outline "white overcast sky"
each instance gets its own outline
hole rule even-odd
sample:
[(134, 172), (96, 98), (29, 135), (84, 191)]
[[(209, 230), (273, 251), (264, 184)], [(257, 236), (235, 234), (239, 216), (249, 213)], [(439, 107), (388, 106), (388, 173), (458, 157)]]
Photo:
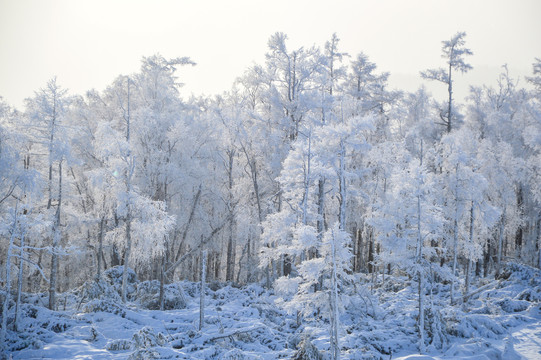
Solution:
[[(530, 74), (535, 57), (541, 57), (541, 1), (537, 0), (328, 0), (277, 0), (267, 1), (251, 0), (207, 1), (203, 0), (151, 1), (125, 0), (0, 0), (0, 95), (11, 105), (21, 109), (24, 98), (29, 97), (55, 75), (60, 83), (72, 93), (82, 94), (89, 89), (103, 90), (117, 75), (133, 73), (139, 69), (141, 57), (159, 53), (166, 57), (189, 56), (197, 63), (197, 67), (180, 69), (179, 76), (185, 84), (182, 95), (215, 94), (230, 89), (233, 82), (252, 62), (263, 63), (269, 36), (278, 30), (288, 35), (290, 49), (302, 46), (321, 45), (335, 32), (339, 35), (341, 49), (353, 55), (363, 51), (378, 67), (378, 71), (391, 71), (391, 87), (412, 91), (420, 85), (419, 70), (444, 65), (441, 56), (441, 41), (448, 39), (458, 31), (467, 31), (467, 46), (475, 53), (469, 60), (474, 67), (472, 72), (456, 79), (457, 98), (466, 95), (468, 84), (493, 84), (502, 64), (508, 64), (512, 76), (519, 77)], [(433, 85), (431, 89), (436, 96), (443, 95), (446, 89)]]

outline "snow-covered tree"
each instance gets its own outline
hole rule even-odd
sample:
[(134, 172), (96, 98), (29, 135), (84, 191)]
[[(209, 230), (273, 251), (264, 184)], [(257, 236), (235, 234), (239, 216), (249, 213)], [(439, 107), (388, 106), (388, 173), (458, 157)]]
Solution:
[(45, 151), (47, 159), (45, 160), (47, 185), (47, 199), (45, 211), (52, 221), (52, 228), (47, 236), (51, 244), (49, 249), (51, 256), (49, 286), (49, 308), (55, 310), (59, 258), (62, 234), (61, 226), (63, 198), (63, 180), (65, 184), (63, 166), (65, 161), (71, 161), (70, 138), (67, 126), (69, 109), (71, 98), (67, 96), (67, 90), (60, 87), (54, 77), (46, 86), (38, 91), (33, 98), (27, 99), (26, 104), (28, 120), (27, 126), (36, 147)]
[(495, 223), (499, 215), (499, 210), (489, 202), (487, 192), (488, 182), (479, 169), (476, 146), (478, 146), (475, 136), (463, 127), (461, 130), (445, 135), (442, 140), (443, 153), (447, 155), (442, 161), (442, 180), (444, 184), (445, 214), (448, 222), (447, 241), (448, 246), (451, 250), (452, 258), (451, 301), (455, 300), (454, 293), (455, 278), (460, 255), (464, 258), (466, 270), (465, 292), (468, 293), (470, 282), (470, 272), (472, 263), (480, 259), (483, 253), (484, 240), (489, 230)]
[[(2, 302), (2, 319), (0, 331), (0, 344), (6, 344), (6, 334), (8, 326), (9, 310), (15, 302), (13, 329), (19, 331), (19, 323), (24, 271), (25, 267), (32, 266), (39, 275), (46, 279), (42, 268), (30, 260), (29, 253), (28, 239), (42, 234), (45, 221), (37, 214), (33, 213), (33, 209), (38, 207), (41, 187), (38, 173), (29, 168), (29, 157), (24, 151), (28, 142), (28, 137), (17, 132), (17, 123), (20, 115), (13, 112), (0, 97), (0, 224), (0, 251), (4, 254), (0, 260), (2, 267), (3, 282), (5, 286)], [(12, 286), (16, 282), (17, 286), (14, 299), (12, 299)], [(13, 271), (17, 265), (16, 277)]]
[(321, 66), (319, 49), (312, 47), (308, 49), (301, 48), (290, 51), (286, 45), (287, 35), (283, 33), (275, 33), (268, 41), (269, 50), (266, 56), (266, 71), (272, 86), (268, 92), (269, 100), (279, 112), (279, 123), (286, 135), (291, 141), (296, 139), (307, 114), (313, 107), (315, 85), (314, 80)]
[(426, 336), (424, 328), (425, 314), (425, 297), (429, 275), (431, 271), (430, 259), (435, 256), (437, 249), (430, 244), (442, 236), (444, 221), (438, 199), (439, 195), (434, 175), (429, 172), (423, 162), (423, 151), (421, 150), (419, 158), (413, 157), (403, 165), (397, 164), (389, 181), (388, 189), (384, 194), (370, 221), (383, 248), (380, 256), (387, 263), (397, 267), (408, 274), (418, 282), (419, 309), (418, 326), (420, 351), (424, 353)]
[(466, 32), (457, 32), (450, 40), (442, 41), (442, 57), (447, 61), (447, 68), (443, 68), (431, 69), (421, 72), (421, 76), (426, 79), (438, 81), (448, 86), (448, 97), (447, 108), (441, 110), (440, 117), (442, 124), (446, 127), (446, 131), (450, 132), (454, 126), (451, 125), (454, 121), (453, 94), (453, 75), (456, 70), (464, 73), (472, 69), (471, 65), (465, 62), (465, 56), (474, 54), (471, 50), (465, 47), (465, 42)]
[(123, 221), (118, 226), (107, 232), (106, 237), (124, 248), (124, 268), (122, 282), (122, 298), (125, 303), (127, 299), (127, 275), (132, 253), (136, 261), (143, 261), (162, 255), (165, 250), (165, 242), (174, 224), (174, 219), (167, 213), (165, 203), (160, 200), (154, 200), (145, 195), (134, 183), (136, 167), (136, 159), (133, 148), (132, 132), (138, 133), (132, 127), (134, 123), (132, 116), (134, 109), (132, 94), (134, 85), (129, 77), (119, 77), (114, 87), (109, 89), (109, 98), (114, 99), (122, 110), (121, 127), (116, 129), (108, 122), (103, 122), (98, 126), (96, 139), (100, 142), (96, 147), (99, 151), (98, 155), (110, 175), (108, 179), (112, 182), (108, 184), (115, 195), (116, 199), (115, 216)]

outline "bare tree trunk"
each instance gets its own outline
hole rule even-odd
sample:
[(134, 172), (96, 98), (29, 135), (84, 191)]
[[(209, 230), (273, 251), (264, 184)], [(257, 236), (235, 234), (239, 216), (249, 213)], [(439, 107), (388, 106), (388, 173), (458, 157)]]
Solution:
[(483, 277), (487, 277), (488, 275), (492, 257), (493, 247), (490, 240), (486, 242), (486, 250), (484, 251), (483, 264)]
[(316, 223), (318, 235), (318, 239), (321, 240), (324, 230), (324, 215), (325, 195), (324, 188), (325, 180), (320, 178), (318, 181), (318, 191), (317, 208), (318, 214), (317, 223)]
[(374, 261), (374, 242), (373, 231), (371, 228), (369, 231), (369, 238), (368, 261), (368, 272), (371, 273), (371, 274), (375, 272), (375, 267), (373, 263)]
[(307, 224), (307, 211), (308, 205), (309, 189), (311, 178), (311, 159), (312, 155), (311, 150), (311, 130), (308, 135), (308, 151), (307, 158), (306, 171), (304, 174), (304, 189), (302, 207), (302, 224), (305, 225)]
[(418, 272), (419, 280), (419, 317), (418, 321), (419, 337), (419, 350), (421, 354), (426, 352), (425, 344), (424, 323), (425, 312), (424, 303), (424, 288), (423, 277), (421, 271)]
[(195, 196), (193, 201), (192, 206), (188, 220), (184, 229), (182, 233), (178, 248), (178, 249), (175, 256), (174, 261), (178, 261), (180, 259), (181, 255), (181, 250), (187, 236), (191, 223), (192, 223), (199, 200), (201, 194), (202, 188), (201, 183)]
[(537, 239), (538, 261), (538, 268), (541, 269), (541, 212), (537, 221)]
[(248, 239), (247, 250), (247, 277), (246, 281), (249, 283), (254, 281), (254, 279), (257, 279), (256, 275), (258, 275), (254, 272), (250, 270), (253, 269), (257, 268), (257, 264), (253, 264), (252, 255), (252, 242), (250, 238)]
[[(254, 193), (256, 200), (258, 219), (258, 224), (261, 225), (263, 221), (263, 213), (261, 205), (261, 199), (259, 187), (257, 165), (255, 157), (250, 158), (248, 152), (243, 145), (242, 149), (246, 157), (247, 162), (250, 168), (251, 179), (254, 189)], [(252, 246), (249, 239), (247, 254), (248, 258), (247, 260), (248, 266), (252, 266)], [(247, 282), (251, 282), (257, 276), (252, 272), (248, 270), (247, 278)], [(254, 244), (253, 248), (255, 248), (256, 240), (254, 238)], [(261, 228), (261, 234), (263, 231), (262, 226)]]
[(206, 264), (207, 252), (205, 249), (201, 254), (201, 259), (200, 292), (200, 298), (199, 327), (199, 331), (201, 331), (203, 327), (204, 321), (205, 296), (206, 269)]
[(344, 142), (341, 138), (340, 142), (339, 165), (340, 166), (339, 171), (339, 188), (340, 194), (339, 201), (340, 199), (339, 214), (339, 226), (342, 231), (346, 231), (346, 204), (347, 202), (345, 174), (345, 156), (346, 154), (345, 149)]
[[(23, 268), (24, 264), (23, 259), (25, 244), (26, 232), (26, 228), (22, 232), (20, 241), (19, 262), (19, 268), (17, 286), (18, 284), (17, 293), (16, 303), (15, 318), (14, 325), (15, 331), (19, 331), (18, 325), (19, 323), (19, 311), (21, 302), (21, 298), (23, 282)], [(28, 170), (29, 163), (29, 159), (27, 156), (25, 159), (24, 166), (25, 170)], [(23, 215), (27, 215), (28, 213), (27, 209), (23, 209)], [(23, 192), (23, 197), (26, 197), (26, 186)]]
[(458, 275), (456, 274), (457, 268), (457, 263), (458, 241), (458, 229), (457, 220), (455, 217), (454, 224), (453, 245), (453, 262), (452, 271), (450, 295), (451, 297), (451, 303), (454, 303), (455, 277)]
[(53, 115), (51, 119), (51, 131), (49, 141), (49, 158), (48, 181), (48, 196), (47, 209), (50, 209), (52, 205), (52, 188), (53, 166), (53, 158), (52, 154), (53, 150), (54, 137), (56, 128), (56, 97), (53, 97)]
[[(524, 231), (524, 226), (520, 223), (516, 231), (515, 238), (515, 252), (519, 260), (522, 256), (522, 250)], [(517, 191), (516, 198), (517, 196), (517, 203), (518, 213), (521, 218), (524, 216), (524, 197), (523, 190), (521, 185), (519, 185)]]
[[(467, 259), (466, 270), (465, 292), (464, 293), (465, 295), (469, 293), (470, 284), (470, 280), (471, 264), (472, 262), (469, 258)], [(470, 226), (469, 241), (471, 245), (473, 243), (474, 227), (474, 203), (472, 202), (470, 214)]]
[(451, 124), (452, 118), (452, 92), (453, 94), (452, 87), (452, 63), (453, 62), (449, 61), (449, 67), (448, 78), (449, 82), (448, 83), (448, 93), (449, 97), (448, 102), (448, 115), (447, 128), (447, 132), (450, 133), (452, 128)]
[[(19, 312), (21, 301), (22, 288), (23, 280), (23, 265), (24, 267), (23, 259), (25, 244), (25, 240), (26, 230), (21, 236), (20, 242), (19, 261), (19, 267), (17, 285), (17, 292), (15, 316), (14, 326), (16, 331), (19, 331), (18, 325), (19, 323)], [(25, 215), (27, 210), (24, 210)]]
[(132, 241), (131, 240), (131, 213), (129, 209), (126, 224), (126, 246), (123, 264), (122, 285), (121, 290), (121, 294), (122, 300), (125, 304), (127, 300), (127, 282), (129, 266), (129, 261), (131, 250)]
[(504, 208), (500, 222), (499, 234), (498, 239), (497, 260), (495, 277), (498, 278), (500, 274), (501, 268), (502, 249), (503, 245), (503, 241), (505, 225), (505, 210), (506, 212), (505, 206)]
[(228, 240), (227, 247), (226, 272), (226, 281), (234, 281), (235, 256), (236, 244), (235, 240), (233, 236), (233, 225), (231, 220), (228, 228), (229, 230)]
[[(418, 326), (419, 336), (419, 350), (421, 354), (426, 351), (425, 346), (425, 342), (424, 319), (425, 315), (424, 300), (424, 275), (422, 270), (423, 262), (423, 239), (421, 231), (422, 215), (421, 206), (421, 202), (420, 187), (417, 190), (417, 240), (416, 259), (418, 270), (417, 272), (419, 288), (418, 289), (418, 298), (419, 302), (418, 306), (419, 312)], [(421, 157), (421, 166), (422, 164), (422, 155)]]
[(220, 254), (214, 253), (214, 279), (216, 280), (220, 279), (221, 261), (221, 259)]
[[(132, 200), (131, 185), (131, 179), (133, 166), (131, 158), (131, 150), (128, 148), (126, 169), (125, 174), (125, 180), (127, 197), (126, 232), (126, 247), (124, 256), (122, 280), (121, 295), (123, 303), (126, 303), (127, 299), (127, 281), (132, 242), (131, 235), (131, 225), (132, 219), (131, 204)], [(127, 106), (126, 129), (126, 141), (129, 147), (130, 135), (130, 125), (131, 120), (130, 115), (130, 80), (128, 77), (127, 82)]]
[[(470, 283), (470, 279), (471, 265), (472, 261), (469, 259), (466, 260), (465, 279), (465, 286), (464, 295), (468, 294), (469, 293)], [(466, 298), (465, 300), (467, 300)]]
[(360, 272), (362, 268), (363, 252), (363, 247), (362, 228), (358, 228), (356, 234), (356, 244), (357, 242), (356, 248), (357, 250), (355, 255), (356, 263), (355, 270), (356, 272)]
[(97, 271), (97, 275), (96, 282), (97, 280), (98, 282), (101, 277), (101, 273), (103, 258), (103, 239), (104, 231), (105, 215), (103, 215), (100, 220), (99, 232), (98, 236), (98, 240)]
[(27, 287), (30, 291), (34, 291), (39, 292), (41, 288), (41, 285), (42, 277), (40, 273), (41, 266), (43, 254), (43, 250), (41, 249), (39, 250), (38, 251), (38, 257), (34, 271), (30, 272), (27, 277)]
[(58, 203), (55, 215), (55, 220), (53, 226), (53, 242), (52, 247), (51, 270), (50, 275), (49, 298), (49, 310), (55, 310), (56, 306), (56, 291), (58, 271), (58, 249), (60, 242), (61, 237), (60, 224), (61, 211), (62, 195), (62, 160), (60, 160), (59, 165), (59, 188)]
[(6, 259), (5, 290), (4, 302), (2, 308), (2, 320), (0, 332), (0, 349), (4, 350), (5, 339), (7, 331), (7, 327), (8, 309), (10, 301), (11, 289), (11, 265), (12, 251), (14, 248), (14, 241), (16, 236), (18, 220), (18, 209), (19, 201), (17, 201), (15, 207), (15, 212), (14, 219), (10, 236)]
[(258, 219), (260, 224), (262, 223), (263, 219), (262, 209), (261, 204), (259, 187), (258, 178), (257, 166), (256, 161), (254, 156), (251, 159), (245, 146), (242, 146), (242, 149), (245, 155), (248, 164), (250, 168), (250, 173), (252, 182), (254, 189), (254, 194), (256, 199), (256, 203), (258, 211)]
[(338, 298), (338, 287), (336, 259), (336, 234), (333, 233), (331, 244), (332, 267), (331, 274), (331, 288), (329, 293), (330, 299), (330, 324), (331, 326), (330, 331), (331, 359), (336, 360), (340, 359), (340, 351), (338, 331), (339, 327)]
[(268, 289), (272, 288), (271, 287), (271, 266), (269, 265), (267, 265), (265, 271), (265, 287)]
[[(248, 267), (249, 261), (249, 254), (248, 254), (250, 247), (250, 238), (248, 238), (247, 242), (243, 248), (241, 255), (238, 261), (238, 270), (236, 276), (236, 283), (240, 284), (240, 278), (242, 274), (244, 257), (247, 257), (246, 265), (243, 267)], [(245, 272), (247, 273), (246, 278), (248, 279), (250, 271), (248, 270)]]
[(234, 160), (235, 150), (229, 150), (228, 153), (228, 188), (229, 192), (228, 199), (228, 206), (230, 214), (229, 218), (227, 251), (226, 270), (226, 281), (234, 281), (235, 256), (236, 250), (236, 242), (234, 236), (234, 221), (233, 188), (233, 166)]
[(160, 281), (159, 302), (160, 310), (164, 312), (164, 305), (165, 297), (164, 293), (165, 275), (165, 265), (166, 261), (165, 256), (162, 258), (159, 277)]

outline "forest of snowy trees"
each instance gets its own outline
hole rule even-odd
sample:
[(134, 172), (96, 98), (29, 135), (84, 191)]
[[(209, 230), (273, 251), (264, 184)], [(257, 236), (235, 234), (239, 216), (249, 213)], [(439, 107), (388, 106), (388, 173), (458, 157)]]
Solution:
[[(102, 278), (109, 268), (132, 268), (140, 281), (157, 280), (160, 284), (160, 309), (164, 308), (164, 288), (177, 281), (201, 281), (202, 262), (206, 283), (260, 284), (278, 295), (281, 307), (294, 316), (298, 325), (318, 315), (329, 320), (330, 358), (340, 357), (339, 315), (352, 300), (345, 288), (355, 286), (356, 274), (364, 274), (373, 285), (391, 275), (409, 278), (418, 298), (418, 348), (422, 353), (435, 335), (425, 333), (431, 312), (427, 289), (439, 284), (448, 286), (448, 304), (465, 302), (476, 280), (498, 277), (507, 261), (541, 268), (541, 59), (532, 59), (533, 71), (527, 79), (515, 79), (504, 64), (496, 86), (472, 87), (464, 102), (453, 93), (453, 85), (461, 80), (461, 74), (472, 69), (466, 33), (458, 33), (442, 43), (440, 63), (418, 75), (447, 90), (446, 98), (435, 98), (423, 87), (412, 94), (388, 88), (389, 73), (381, 72), (365, 53), (347, 54), (341, 51), (339, 38), (334, 34), (322, 47), (290, 48), (285, 33), (271, 35), (264, 63), (251, 65), (224, 95), (183, 99), (179, 96), (183, 66), (197, 66), (189, 57), (168, 59), (158, 54), (143, 58), (138, 73), (118, 76), (106, 89), (73, 95), (54, 78), (25, 100), (24, 109), (15, 109), (0, 99), (0, 223), (1, 343), (9, 331), (16, 331), (23, 294), (45, 293), (49, 310), (61, 310), (58, 295)], [(120, 296), (124, 304), (133, 299), (128, 270), (121, 273)]]

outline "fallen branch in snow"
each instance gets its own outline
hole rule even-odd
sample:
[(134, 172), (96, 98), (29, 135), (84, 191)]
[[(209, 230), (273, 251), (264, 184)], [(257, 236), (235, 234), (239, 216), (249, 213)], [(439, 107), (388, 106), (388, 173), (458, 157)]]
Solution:
[(502, 281), (500, 280), (490, 283), (485, 285), (471, 292), (456, 299), (450, 304), (453, 305), (457, 305), (455, 304), (466, 302), (473, 296), (490, 289), (494, 287)]
[(233, 336), (258, 330), (264, 327), (264, 325), (256, 325), (248, 328), (243, 328), (228, 332), (221, 335), (212, 337), (206, 340), (205, 343), (211, 342), (214, 341), (225, 338), (231, 337)]

